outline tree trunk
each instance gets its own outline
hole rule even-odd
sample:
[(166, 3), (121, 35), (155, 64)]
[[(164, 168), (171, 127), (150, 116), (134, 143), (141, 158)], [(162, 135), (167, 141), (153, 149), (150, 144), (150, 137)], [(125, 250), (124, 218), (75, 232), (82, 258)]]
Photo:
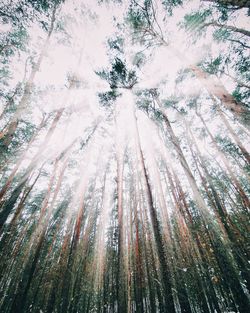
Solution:
[(127, 308), (126, 301), (125, 283), (124, 260), (124, 251), (123, 253), (124, 245), (124, 241), (123, 210), (123, 181), (124, 155), (123, 144), (120, 132), (119, 131), (119, 113), (116, 105), (116, 114), (115, 118), (116, 130), (116, 149), (117, 171), (117, 195), (118, 223), (118, 260), (117, 283), (117, 292), (118, 308), (118, 312), (126, 312), (126, 306)]
[(7, 129), (1, 134), (3, 147), (4, 146), (6, 150), (10, 144), (18, 126), (20, 119), (22, 116), (28, 105), (28, 103), (30, 99), (33, 87), (34, 80), (36, 75), (40, 69), (41, 64), (46, 53), (50, 40), (50, 38), (54, 29), (55, 21), (55, 17), (57, 6), (56, 2), (53, 9), (51, 20), (49, 29), (47, 37), (43, 46), (37, 62), (36, 63), (33, 67), (27, 82), (26, 83), (24, 87), (24, 92), (22, 97), (13, 116), (10, 121)]
[(162, 44), (168, 47), (173, 54), (179, 59), (181, 63), (184, 63), (186, 67), (192, 71), (203, 87), (207, 90), (210, 95), (214, 96), (219, 99), (224, 106), (230, 111), (239, 119), (243, 118), (248, 122), (250, 119), (250, 115), (246, 107), (241, 103), (235, 100), (232, 95), (228, 92), (223, 84), (220, 79), (215, 76), (210, 75), (196, 65), (191, 63), (185, 55), (172, 45), (169, 45), (166, 41), (161, 39)]
[(248, 152), (241, 141), (240, 140), (236, 133), (234, 131), (232, 127), (222, 111), (219, 109), (218, 111), (220, 116), (222, 120), (235, 142), (238, 146), (242, 153), (245, 159), (248, 164), (249, 166), (250, 164), (250, 156)]
[(163, 291), (165, 298), (164, 300), (165, 304), (164, 312), (175, 313), (175, 306), (172, 291), (171, 272), (169, 267), (170, 261), (168, 260), (164, 250), (164, 244), (157, 215), (156, 209), (153, 202), (153, 197), (148, 175), (146, 169), (140, 141), (139, 133), (136, 119), (134, 109), (133, 110), (133, 115), (136, 138), (135, 138), (139, 161), (142, 171), (142, 175), (145, 187), (145, 191), (151, 219), (152, 226), (154, 234), (157, 251), (160, 265), (160, 270), (162, 281), (162, 285)]
[(21, 164), (25, 158), (29, 149), (39, 134), (40, 130), (45, 126), (47, 119), (45, 121), (44, 117), (43, 119), (33, 135), (27, 146), (20, 157), (8, 178), (1, 190), (0, 193), (0, 201), (2, 201), (2, 199), (6, 193), (12, 182), (15, 176), (15, 175), (19, 168)]
[(248, 197), (242, 187), (240, 183), (233, 172), (225, 156), (218, 145), (215, 139), (208, 128), (202, 116), (196, 111), (197, 117), (198, 115), (203, 124), (214, 146), (222, 160), (228, 172), (230, 177), (236, 188), (236, 189), (241, 197), (243, 205), (245, 206), (247, 212), (249, 210), (250, 206), (250, 201)]
[[(14, 190), (9, 200), (6, 200), (3, 205), (2, 209), (0, 213), (0, 229), (2, 228), (4, 224), (12, 210), (18, 198), (22, 191), (22, 189), (25, 185), (29, 177), (36, 166), (39, 159), (44, 148), (44, 146), (48, 144), (51, 137), (54, 132), (55, 129), (58, 122), (61, 117), (64, 110), (65, 109), (60, 109), (57, 113), (44, 139), (37, 152), (31, 161), (25, 172), (20, 179), (20, 183)], [(2, 192), (2, 196), (6, 193), (7, 189), (5, 188)], [(11, 183), (12, 179), (13, 181), (14, 175), (10, 181)]]

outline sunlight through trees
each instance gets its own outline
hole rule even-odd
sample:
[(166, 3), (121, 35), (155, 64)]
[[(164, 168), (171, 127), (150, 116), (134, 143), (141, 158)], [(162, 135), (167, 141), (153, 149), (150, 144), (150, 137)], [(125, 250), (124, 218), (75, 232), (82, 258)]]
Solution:
[(3, 0), (0, 4), (0, 176), (0, 312), (5, 313), (230, 313), (250, 313), (249, 234), (250, 209), (249, 98), (250, 1), (220, 0)]

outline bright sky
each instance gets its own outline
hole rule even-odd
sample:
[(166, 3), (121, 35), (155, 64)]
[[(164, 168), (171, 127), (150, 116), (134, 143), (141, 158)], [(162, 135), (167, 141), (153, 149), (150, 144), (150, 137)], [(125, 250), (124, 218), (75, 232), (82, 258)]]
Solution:
[[(123, 23), (126, 10), (130, 1), (123, 1), (123, 4), (105, 3), (99, 6), (92, 0), (67, 0), (63, 6), (57, 17), (64, 27), (65, 33), (59, 31), (52, 34), (51, 41), (39, 72), (35, 79), (35, 86), (40, 92), (39, 96), (34, 97), (30, 111), (33, 122), (39, 123), (43, 112), (51, 112), (59, 108), (66, 107), (68, 116), (60, 122), (52, 138), (48, 154), (52, 156), (59, 150), (68, 145), (71, 141), (85, 133), (86, 129), (96, 120), (105, 118), (106, 112), (99, 106), (97, 92), (109, 90), (108, 84), (97, 76), (94, 71), (110, 66), (107, 43), (108, 39), (114, 37), (117, 32), (116, 22)], [(167, 97), (175, 93), (181, 93), (190, 96), (200, 93), (201, 85), (194, 79), (187, 79), (177, 87), (175, 81), (178, 71), (183, 67), (183, 63), (166, 47), (158, 47), (151, 50), (152, 54), (145, 65), (138, 73), (140, 80), (136, 89), (157, 87), (161, 85), (161, 93)], [(184, 7), (176, 8), (172, 17), (167, 17), (161, 6), (161, 0), (155, 1), (157, 12), (157, 19), (164, 35), (178, 49), (185, 52), (186, 57), (193, 63), (197, 63), (207, 54), (217, 55), (224, 48), (213, 41), (210, 32), (196, 44), (190, 44), (191, 36), (177, 26), (183, 19), (184, 15), (197, 9), (200, 5), (200, 1), (187, 1)], [(30, 29), (30, 39), (28, 53), (38, 54), (46, 35), (36, 23)], [(24, 74), (24, 65), (27, 58), (27, 53), (19, 53), (13, 63), (13, 87), (21, 80)], [(122, 33), (126, 39), (125, 59), (130, 62), (135, 53), (144, 49), (136, 45), (134, 47), (128, 33)], [(147, 136), (157, 131), (141, 112), (138, 119), (142, 131), (144, 122), (146, 126), (142, 137), (145, 144)], [(69, 90), (67, 78), (70, 72), (76, 74), (82, 82), (82, 86), (78, 89)], [(238, 20), (238, 26), (247, 26), (247, 20), (243, 12)], [(129, 116), (123, 112), (124, 120), (124, 127), (129, 133)], [(174, 123), (173, 127), (179, 135), (184, 129)], [(162, 142), (154, 135), (154, 145), (159, 148)], [(170, 114), (171, 121), (178, 118), (175, 113)], [(6, 33), (9, 29), (9, 25), (4, 25), (2, 30)], [(225, 81), (227, 87), (232, 88), (230, 81)], [(100, 144), (99, 149), (104, 146)]]

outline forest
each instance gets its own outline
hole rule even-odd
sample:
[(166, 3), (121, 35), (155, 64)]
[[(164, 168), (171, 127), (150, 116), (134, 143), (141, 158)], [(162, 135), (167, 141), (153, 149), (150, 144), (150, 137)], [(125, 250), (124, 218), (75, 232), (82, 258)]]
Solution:
[(250, 102), (250, 0), (0, 0), (0, 313), (250, 313)]

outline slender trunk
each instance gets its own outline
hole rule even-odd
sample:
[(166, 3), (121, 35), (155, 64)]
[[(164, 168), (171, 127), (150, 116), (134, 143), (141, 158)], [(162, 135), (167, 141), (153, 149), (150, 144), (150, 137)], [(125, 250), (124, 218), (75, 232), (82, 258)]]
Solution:
[(247, 213), (250, 208), (250, 201), (248, 197), (242, 187), (240, 183), (236, 177), (228, 163), (228, 162), (225, 156), (218, 145), (215, 139), (208, 128), (202, 116), (197, 112), (196, 111), (197, 117), (198, 115), (203, 124), (211, 140), (213, 145), (217, 151), (223, 162), (236, 188), (236, 189), (241, 197), (242, 203), (246, 210)]
[[(142, 253), (141, 244), (142, 240), (144, 243), (144, 240), (140, 238), (139, 227), (139, 222), (137, 208), (138, 210), (138, 203), (136, 208), (135, 206), (135, 271), (136, 287), (135, 291), (136, 297), (135, 299), (136, 303), (136, 310), (140, 313), (144, 313), (143, 296), (143, 278), (142, 257)], [(140, 208), (140, 214), (141, 212), (141, 206)], [(144, 235), (143, 238), (145, 238)]]
[[(54, 132), (55, 129), (58, 122), (61, 117), (64, 110), (65, 109), (60, 109), (57, 113), (44, 139), (37, 152), (30, 163), (25, 172), (20, 179), (20, 183), (18, 185), (14, 190), (11, 195), (10, 199), (5, 201), (3, 205), (2, 209), (0, 213), (0, 229), (2, 228), (5, 222), (12, 211), (13, 208), (18, 198), (22, 191), (22, 189), (25, 185), (29, 177), (36, 166), (39, 159), (44, 148), (44, 146), (48, 144), (51, 137)], [(5, 189), (3, 194), (7, 191), (6, 187)]]
[[(203, 219), (204, 223), (209, 223), (212, 232), (215, 239), (214, 250), (216, 251), (215, 256), (217, 252), (220, 256), (217, 259), (219, 263), (221, 269), (226, 281), (228, 280), (227, 275), (225, 269), (221, 263), (221, 252), (217, 247), (217, 245), (224, 245), (224, 242), (220, 240), (220, 235), (207, 207), (203, 199), (200, 194), (198, 187), (189, 167), (186, 161), (183, 153), (179, 145), (178, 140), (173, 131), (170, 123), (164, 111), (163, 115), (165, 122), (176, 151), (179, 157), (182, 166), (187, 176), (189, 182), (192, 189)], [(225, 256), (224, 254), (225, 264), (230, 271), (232, 271), (232, 276), (229, 281), (229, 285), (232, 290), (237, 301), (240, 307), (245, 309), (249, 307), (247, 297), (242, 289), (241, 284), (240, 286), (239, 278), (234, 267), (231, 263), (231, 259), (230, 256)], [(240, 288), (241, 292), (237, 291), (237, 288)], [(236, 284), (239, 287), (235, 288)]]
[[(145, 210), (143, 211), (144, 215), (144, 219), (143, 220), (141, 205), (140, 208), (140, 213), (142, 222), (142, 234), (143, 240), (142, 242), (144, 250), (144, 254), (143, 258), (145, 259), (146, 272), (147, 274), (148, 288), (150, 307), (150, 313), (154, 313), (157, 312), (155, 295), (155, 290), (153, 282), (153, 278), (156, 274), (156, 270), (154, 266), (155, 262), (153, 254), (152, 244), (152, 240), (148, 225), (148, 219), (147, 219)], [(150, 272), (150, 267), (153, 267), (153, 271), (154, 273), (152, 276), (151, 270)], [(138, 222), (138, 216), (137, 218), (137, 224)], [(138, 226), (136, 227), (139, 227), (139, 223)], [(142, 221), (145, 220), (145, 222)], [(161, 299), (158, 300), (161, 301)]]
[(150, 214), (153, 231), (154, 233), (156, 246), (160, 265), (160, 269), (162, 281), (162, 285), (163, 291), (165, 298), (165, 312), (171, 313), (175, 313), (175, 306), (172, 291), (171, 272), (169, 267), (170, 261), (168, 260), (164, 250), (164, 244), (157, 215), (156, 209), (154, 205), (151, 186), (150, 187), (149, 178), (146, 169), (140, 141), (137, 123), (135, 115), (135, 112), (133, 112), (134, 116), (134, 124), (136, 135), (136, 143), (140, 165), (142, 170), (142, 175), (145, 187), (146, 196)]
[(43, 46), (37, 62), (36, 63), (33, 67), (29, 77), (24, 87), (24, 92), (22, 97), (12, 118), (11, 119), (7, 128), (4, 132), (2, 137), (3, 141), (2, 143), (5, 148), (6, 150), (10, 144), (18, 126), (20, 119), (25, 111), (28, 105), (32, 92), (34, 80), (36, 75), (40, 69), (41, 64), (47, 51), (48, 46), (50, 41), (50, 38), (54, 29), (55, 21), (55, 17), (57, 6), (55, 2), (54, 6), (51, 19), (50, 26), (47, 37)]
[[(18, 285), (17, 292), (14, 298), (11, 308), (11, 312), (16, 313), (23, 313), (25, 307), (28, 294), (34, 275), (37, 265), (42, 247), (45, 237), (47, 229), (50, 216), (48, 213), (46, 217), (46, 213), (48, 206), (49, 199), (52, 192), (52, 188), (55, 180), (56, 172), (59, 160), (57, 160), (54, 165), (54, 169), (48, 184), (47, 192), (42, 204), (37, 229), (33, 235), (35, 248), (34, 256), (31, 252), (30, 260), (31, 258), (31, 264), (28, 260), (24, 270), (22, 279)], [(26, 274), (28, 278), (26, 282)]]
[(25, 158), (29, 149), (39, 134), (40, 130), (43, 128), (46, 123), (47, 119), (43, 119), (42, 121), (33, 135), (27, 146), (20, 157), (19, 158), (16, 164), (8, 178), (4, 185), (0, 191), (0, 201), (1, 201), (13, 181), (14, 178), (16, 173), (18, 170), (21, 164)]
[(15, 204), (22, 192), (29, 178), (29, 175), (27, 175), (12, 192), (12, 193), (9, 199), (7, 200), (6, 200), (1, 209), (0, 216), (0, 230), (2, 229), (5, 223), (12, 211)]
[[(176, 185), (175, 185), (170, 171), (166, 168), (167, 172), (167, 176), (171, 187), (171, 191), (176, 209), (181, 215), (185, 221), (185, 224), (188, 225), (195, 240), (195, 242), (199, 248), (199, 250), (201, 249), (201, 245), (199, 237), (195, 230), (195, 223), (186, 201), (186, 197), (179, 180), (177, 176), (174, 171), (174, 178)], [(210, 276), (209, 278), (205, 269), (202, 277), (198, 274), (197, 281), (198, 286), (201, 286), (201, 292), (198, 297), (199, 303), (204, 311), (204, 313), (211, 313), (209, 307), (214, 307), (218, 313), (222, 312), (221, 311), (212, 286)], [(207, 261), (204, 256), (203, 261), (208, 269)], [(203, 251), (198, 251), (203, 255)], [(202, 278), (206, 275), (206, 279)], [(188, 247), (188, 252), (190, 249)]]
[(217, 217), (218, 222), (223, 230), (225, 234), (232, 243), (232, 252), (241, 272), (242, 276), (246, 281), (248, 290), (250, 290), (250, 278), (248, 272), (248, 264), (247, 260), (249, 257), (249, 253), (246, 248), (245, 241), (241, 234), (234, 224), (221, 201), (219, 196), (212, 182), (212, 179), (206, 167), (198, 147), (190, 129), (189, 130), (192, 137), (192, 141), (194, 144), (200, 160), (201, 166), (205, 173), (206, 177), (203, 176), (195, 159), (193, 150), (192, 149), (191, 140), (189, 140), (189, 144), (191, 152), (195, 161), (196, 167), (198, 171), (202, 181), (205, 190), (211, 203)]
[(222, 111), (219, 109), (218, 111), (221, 118), (227, 129), (234, 140), (236, 144), (237, 144), (243, 155), (248, 164), (250, 165), (250, 156), (248, 152), (241, 141), (240, 140), (236, 133), (234, 131), (232, 127)]
[(116, 148), (117, 170), (117, 184), (118, 218), (118, 260), (117, 283), (117, 292), (118, 308), (118, 312), (125, 312), (126, 310), (125, 284), (124, 261), (124, 251), (123, 253), (124, 245), (124, 241), (123, 208), (123, 178), (124, 158), (123, 143), (121, 142), (121, 138), (119, 130), (119, 121), (118, 110), (116, 106), (116, 131), (117, 135), (116, 142)]
[(33, 189), (33, 188), (37, 182), (41, 174), (42, 168), (44, 167), (41, 167), (36, 178), (35, 179), (33, 183), (24, 190), (24, 193), (20, 201), (20, 202), (17, 207), (13, 216), (13, 217), (10, 222), (11, 227), (16, 224), (16, 222), (20, 215), (24, 207), (26, 201), (30, 193)]
[(165, 111), (164, 110), (163, 115), (164, 121), (171, 140), (174, 146), (176, 152), (180, 161), (182, 167), (186, 175), (193, 193), (195, 199), (199, 207), (201, 215), (202, 215), (205, 220), (207, 220), (205, 219), (211, 220), (211, 218), (210, 213), (204, 200), (200, 194), (200, 192), (195, 179), (189, 166), (184, 155), (179, 143), (179, 141), (175, 134), (169, 121)]

